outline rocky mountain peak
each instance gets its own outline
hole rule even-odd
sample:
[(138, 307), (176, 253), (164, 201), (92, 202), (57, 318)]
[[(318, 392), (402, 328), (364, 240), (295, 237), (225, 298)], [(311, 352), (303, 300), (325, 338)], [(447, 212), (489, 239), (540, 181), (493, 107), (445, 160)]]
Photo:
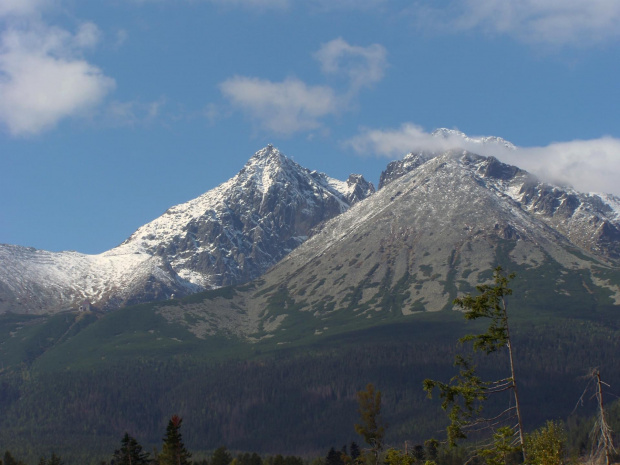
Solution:
[[(139, 228), (120, 246), (97, 256), (16, 249), (0, 246), (0, 256), (7, 271), (0, 269), (0, 311), (40, 312), (74, 308), (85, 300), (100, 308), (113, 308), (127, 304), (185, 295), (202, 290), (246, 282), (259, 276), (308, 238), (319, 224), (342, 213), (374, 192), (373, 186), (360, 175), (351, 175), (347, 181), (336, 180), (320, 172), (308, 170), (287, 157), (271, 144), (253, 154), (235, 177), (196, 198), (168, 209), (164, 214)], [(7, 301), (24, 302), (20, 305), (7, 307), (2, 304), (3, 294), (12, 296)], [(26, 302), (24, 297), (32, 294), (35, 287), (40, 298), (35, 302)]]
[(287, 157), (283, 154), (275, 147), (271, 144), (269, 144), (262, 149), (258, 150), (248, 161), (245, 166), (259, 165), (276, 164), (282, 163)]
[[(430, 135), (439, 141), (436, 143), (430, 143), (428, 149), (408, 153), (403, 159), (391, 162), (380, 175), (379, 190), (387, 184), (409, 172), (417, 168), (431, 159), (448, 152), (453, 152), (458, 153), (464, 151), (475, 153), (483, 148), (486, 154), (489, 149), (495, 147), (499, 150), (516, 150), (516, 146), (502, 138), (493, 136), (477, 137), (470, 137), (458, 130), (443, 128), (435, 129)], [(501, 168), (496, 159), (496, 163), (489, 167), (490, 170), (496, 170)], [(489, 171), (489, 175), (494, 174), (501, 174), (494, 171)], [(502, 175), (509, 175), (508, 171)]]
[[(432, 136), (441, 139), (447, 140), (459, 146), (459, 143), (465, 144), (471, 146), (471, 144), (491, 145), (495, 145), (510, 149), (511, 150), (516, 150), (516, 146), (510, 142), (500, 137), (494, 136), (471, 137), (460, 131), (452, 129), (442, 128), (434, 130), (431, 134)], [(470, 147), (462, 147), (466, 149)]]

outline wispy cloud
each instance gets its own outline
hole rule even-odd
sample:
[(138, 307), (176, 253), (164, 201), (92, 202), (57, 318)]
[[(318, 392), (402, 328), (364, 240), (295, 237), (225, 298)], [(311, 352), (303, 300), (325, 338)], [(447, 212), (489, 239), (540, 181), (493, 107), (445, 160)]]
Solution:
[(165, 106), (166, 102), (164, 98), (160, 98), (159, 100), (150, 102), (129, 101), (125, 102), (118, 101), (114, 101), (107, 105), (105, 112), (105, 117), (108, 122), (113, 125), (124, 126), (135, 126), (150, 123), (160, 117), (162, 108)]
[[(301, 1), (291, 0), (185, 0), (185, 3), (200, 1), (234, 8), (243, 7), (259, 10), (265, 10), (286, 9), (295, 6), (311, 7), (318, 8), (321, 12), (326, 12), (334, 10), (368, 10), (388, 3), (388, 0), (305, 0)], [(138, 3), (172, 2), (174, 0), (129, 0)], [(19, 0), (10, 0), (14, 2)]]
[(449, 146), (448, 141), (433, 136), (421, 127), (412, 123), (403, 123), (399, 129), (373, 129), (367, 128), (362, 130), (360, 134), (346, 141), (345, 145), (350, 147), (360, 154), (369, 154), (388, 157), (393, 159), (400, 158), (405, 154), (414, 151), (432, 151), (449, 150)]
[(99, 29), (91, 22), (82, 23), (75, 34), (60, 28), (47, 26), (39, 22), (29, 22), (25, 28), (8, 27), (0, 37), (0, 120), (12, 135), (20, 136), (39, 133), (56, 125), (61, 119), (78, 114), (100, 103), (106, 94), (116, 86), (114, 80), (104, 75), (99, 68), (87, 62), (82, 56), (84, 50), (95, 46), (99, 39)]
[[(235, 8), (240, 7), (244, 7), (261, 10), (285, 9), (289, 7), (291, 3), (291, 0), (201, 0), (204, 2)], [(171, 3), (175, 1), (177, 4), (177, 0), (129, 0), (135, 3), (162, 3), (167, 1)], [(197, 0), (184, 0), (188, 4)]]
[(340, 37), (322, 45), (313, 56), (320, 62), (322, 71), (326, 74), (345, 76), (350, 82), (350, 93), (356, 93), (364, 87), (370, 86), (383, 78), (387, 64), (387, 52), (385, 48), (377, 43), (366, 47), (351, 45)]
[(3, 0), (0, 3), (0, 18), (10, 17), (27, 16), (37, 15), (44, 7), (50, 5), (50, 0)]
[(419, 23), (435, 29), (440, 26), (443, 30), (461, 31), (466, 30), (479, 30), (490, 33), (508, 35), (525, 42), (555, 46), (586, 46), (620, 38), (620, 30), (617, 26), (620, 20), (620, 2), (615, 0), (453, 0), (445, 6), (438, 9), (432, 2), (418, 3), (409, 9), (417, 16)]
[(482, 137), (467, 137), (457, 131), (444, 133), (439, 137), (412, 123), (407, 123), (396, 129), (365, 129), (358, 135), (346, 141), (344, 144), (360, 154), (384, 156), (394, 159), (410, 152), (423, 151), (438, 153), (455, 148), (463, 149), (486, 156), (494, 156), (503, 162), (518, 166), (550, 182), (563, 185), (569, 185), (580, 191), (606, 192), (620, 195), (620, 139), (609, 137), (587, 140), (577, 140), (565, 142), (558, 142), (539, 147), (520, 147), (512, 148), (504, 140), (492, 138), (481, 144)]
[(324, 73), (344, 76), (347, 80), (347, 90), (341, 94), (328, 85), (310, 85), (297, 78), (290, 78), (277, 82), (254, 77), (236, 76), (221, 83), (220, 90), (233, 106), (247, 115), (259, 127), (281, 135), (289, 135), (296, 132), (318, 129), (322, 124), (322, 118), (338, 113), (347, 109), (353, 97), (363, 88), (371, 85), (382, 79), (387, 62), (385, 49), (381, 45), (374, 44), (368, 47), (353, 46), (340, 38), (323, 45), (314, 55), (321, 64)]
[(309, 86), (302, 81), (291, 77), (281, 82), (275, 82), (254, 78), (236, 76), (221, 83), (220, 88), (224, 95), (231, 101), (233, 105), (239, 108), (261, 127), (278, 134), (287, 135), (298, 131), (315, 129), (320, 126), (320, 118), (335, 112), (338, 106), (336, 96), (332, 88), (321, 86)]

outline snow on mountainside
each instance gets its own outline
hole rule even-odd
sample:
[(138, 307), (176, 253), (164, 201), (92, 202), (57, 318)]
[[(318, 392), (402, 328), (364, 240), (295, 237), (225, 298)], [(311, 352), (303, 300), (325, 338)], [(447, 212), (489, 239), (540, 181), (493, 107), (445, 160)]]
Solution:
[(172, 294), (183, 295), (205, 289), (243, 282), (256, 278), (306, 239), (318, 224), (339, 214), (374, 192), (374, 187), (358, 175), (351, 175), (347, 181), (339, 181), (296, 164), (271, 145), (255, 153), (235, 177), (197, 198), (171, 208), (160, 217), (141, 227), (120, 246), (98, 255), (87, 255), (74, 252), (56, 253), (9, 245), (0, 245), (0, 312), (41, 313), (91, 304), (103, 308), (113, 308), (128, 304), (169, 298)]
[(394, 161), (388, 164), (386, 170), (381, 173), (378, 189), (380, 189), (386, 184), (416, 168), (432, 158), (440, 155), (449, 150), (467, 150), (476, 154), (480, 149), (493, 150), (498, 148), (511, 150), (517, 150), (516, 146), (502, 138), (493, 136), (479, 137), (470, 137), (460, 131), (442, 128), (433, 131), (431, 135), (436, 142), (429, 144), (435, 148), (418, 151), (408, 153), (402, 160)]
[[(412, 164), (417, 166), (390, 182), (372, 196), (324, 224), (321, 230), (288, 255), (258, 280), (223, 297), (213, 297), (202, 303), (163, 306), (157, 311), (169, 320), (186, 325), (198, 338), (222, 332), (253, 340), (276, 336), (289, 343), (312, 334), (327, 333), (340, 325), (359, 325), (370, 320), (397, 318), (418, 312), (451, 309), (453, 300), (460, 293), (472, 291), (477, 284), (488, 282), (492, 269), (499, 264), (512, 271), (518, 271), (520, 286), (534, 291), (524, 297), (535, 303), (539, 292), (560, 308), (576, 307), (585, 302), (593, 308), (602, 300), (607, 305), (620, 305), (620, 269), (617, 262), (605, 251), (589, 244), (581, 248), (577, 231), (590, 225), (589, 236), (594, 237), (601, 228), (595, 220), (610, 222), (608, 228), (617, 228), (618, 199), (610, 198), (612, 205), (604, 203), (602, 197), (580, 194), (541, 184), (531, 189), (532, 176), (516, 167), (500, 163), (494, 157), (485, 157), (461, 150), (451, 150), (425, 160), (421, 156)], [(554, 211), (556, 216), (548, 216), (534, 198), (533, 192), (559, 199)], [(561, 221), (563, 208), (570, 212), (571, 194), (583, 201), (568, 221)]]
[(469, 137), (461, 131), (443, 128), (439, 128), (432, 132), (431, 135), (439, 139), (453, 140), (456, 146), (462, 145), (473, 144), (473, 146), (487, 146), (491, 145), (502, 146), (511, 150), (516, 150), (516, 147), (510, 142), (500, 137), (493, 136), (477, 137)]
[(42, 313), (70, 308), (87, 308), (91, 304), (104, 305), (111, 308), (122, 305), (137, 303), (146, 300), (160, 300), (183, 288), (188, 292), (197, 291), (198, 288), (178, 279), (161, 258), (142, 253), (107, 253), (96, 255), (89, 255), (68, 251), (58, 253), (10, 245), (0, 245), (0, 262), (4, 265), (0, 269), (0, 312), (7, 311), (18, 313)]
[[(620, 260), (620, 199), (610, 194), (580, 193), (569, 187), (556, 186), (541, 181), (535, 176), (517, 167), (504, 164), (493, 157), (489, 158), (477, 168), (482, 178), (488, 181), (488, 186), (514, 199), (526, 210), (534, 214), (548, 225), (567, 237), (574, 244), (605, 259)], [(430, 152), (408, 153), (402, 160), (391, 162), (381, 175), (379, 189), (417, 168), (440, 154)], [(514, 148), (512, 144), (499, 138), (481, 138), (476, 140), (482, 143), (499, 143), (505, 147)], [(463, 135), (463, 139), (472, 140)]]

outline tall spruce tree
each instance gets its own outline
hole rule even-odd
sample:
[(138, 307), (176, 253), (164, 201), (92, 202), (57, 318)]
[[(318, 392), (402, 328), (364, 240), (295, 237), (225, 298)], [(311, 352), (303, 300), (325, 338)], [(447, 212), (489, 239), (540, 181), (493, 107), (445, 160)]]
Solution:
[[(467, 438), (466, 431), (473, 426), (478, 428), (486, 427), (495, 432), (493, 448), (481, 451), (481, 456), (521, 450), (524, 462), (527, 462), (522, 419), (516, 379), (513, 349), (509, 326), (506, 296), (513, 295), (508, 285), (515, 275), (506, 275), (500, 266), (494, 270), (494, 285), (477, 285), (479, 295), (475, 296), (469, 294), (462, 298), (455, 299), (454, 304), (464, 309), (464, 316), (468, 321), (483, 318), (491, 320), (487, 329), (484, 333), (467, 335), (460, 339), (460, 343), (472, 342), (473, 351), (480, 351), (489, 354), (505, 349), (508, 353), (510, 376), (501, 380), (485, 381), (479, 377), (471, 357), (455, 356), (455, 366), (459, 367), (459, 374), (455, 376), (447, 383), (428, 379), (424, 380), (424, 388), (430, 397), (435, 387), (439, 390), (443, 408), (447, 411), (451, 422), (447, 429), (449, 444), (454, 445), (458, 439)], [(499, 393), (512, 390), (512, 402), (510, 407), (492, 418), (484, 418), (481, 414), (484, 402), (490, 395)], [(516, 429), (512, 426), (516, 420)]]
[(121, 448), (115, 451), (112, 460), (114, 465), (147, 465), (151, 463), (150, 454), (146, 452), (144, 452), (142, 446), (138, 443), (136, 439), (131, 436), (126, 432), (121, 441)]
[(190, 465), (191, 453), (188, 452), (183, 443), (180, 430), (182, 422), (182, 418), (174, 414), (169, 421), (165, 437), (163, 439), (162, 451), (159, 455), (159, 465)]

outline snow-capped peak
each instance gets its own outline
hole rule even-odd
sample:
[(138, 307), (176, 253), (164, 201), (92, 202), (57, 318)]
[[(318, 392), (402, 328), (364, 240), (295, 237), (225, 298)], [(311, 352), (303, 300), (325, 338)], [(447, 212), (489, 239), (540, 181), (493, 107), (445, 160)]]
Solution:
[[(460, 131), (452, 129), (442, 128), (438, 128), (431, 133), (431, 136), (447, 140), (453, 143), (457, 143), (462, 142), (466, 144), (496, 145), (507, 148), (511, 150), (515, 150), (516, 146), (510, 142), (500, 137), (494, 136), (485, 136), (471, 137)], [(467, 145), (461, 148), (470, 149)]]
[(4, 270), (0, 270), (0, 291), (5, 287), (21, 299), (42, 283), (53, 291), (41, 292), (41, 300), (23, 307), (27, 311), (37, 312), (76, 307), (85, 300), (99, 308), (113, 308), (127, 303), (159, 299), (247, 281), (257, 277), (307, 239), (315, 226), (345, 211), (354, 203), (370, 195), (375, 189), (360, 176), (351, 176), (348, 181), (338, 181), (318, 172), (308, 170), (288, 158), (271, 144), (254, 154), (234, 177), (196, 198), (168, 209), (164, 214), (136, 230), (122, 245), (97, 256), (72, 253), (57, 254), (50, 252), (0, 247)]

